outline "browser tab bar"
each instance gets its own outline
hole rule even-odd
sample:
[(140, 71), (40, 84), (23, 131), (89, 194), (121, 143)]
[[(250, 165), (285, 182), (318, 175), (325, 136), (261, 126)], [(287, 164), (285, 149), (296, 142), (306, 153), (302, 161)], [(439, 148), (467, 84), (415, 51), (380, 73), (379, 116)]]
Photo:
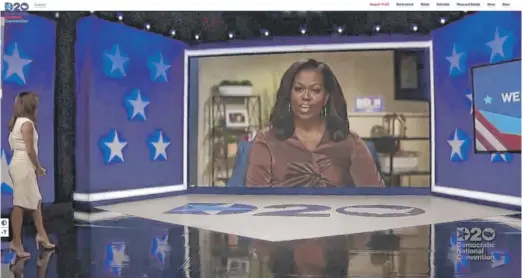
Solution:
[[(217, 2), (209, 0), (196, 0), (176, 2), (159, 0), (149, 0), (145, 2), (121, 0), (113, 0), (109, 1), (103, 0), (78, 1), (62, 0), (46, 0), (48, 1), (31, 2), (25, 3), (28, 11), (85, 11), (89, 10), (104, 11), (137, 11), (141, 10), (168, 11), (211, 11), (220, 10), (235, 11), (254, 10), (258, 11), (275, 10), (295, 10), (295, 2), (291, 0), (267, 0), (258, 2), (254, 7), (250, 1), (224, 0)], [(329, 0), (299, 0), (299, 10), (304, 11), (378, 11), (466, 11), (509, 10), (522, 10), (522, 1), (502, 0), (498, 1), (492, 0), (419, 0), (396, 0), (392, 1), (382, 0), (353, 0), (349, 1)], [(14, 7), (6, 3), (3, 10)]]

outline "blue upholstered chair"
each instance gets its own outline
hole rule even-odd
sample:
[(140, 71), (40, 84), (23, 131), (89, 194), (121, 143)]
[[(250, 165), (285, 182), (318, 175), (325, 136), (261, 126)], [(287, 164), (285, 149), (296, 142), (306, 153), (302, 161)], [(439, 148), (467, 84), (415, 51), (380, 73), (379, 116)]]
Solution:
[(242, 140), (238, 142), (237, 151), (235, 159), (235, 163), (233, 171), (231, 176), (227, 184), (228, 187), (244, 187), (244, 185), (246, 178), (248, 162), (250, 150), (252, 145), (251, 141)]
[(381, 171), (381, 167), (379, 155), (375, 146), (374, 142), (370, 141), (367, 141), (365, 142), (371, 154), (376, 165), (376, 167), (379, 172)]
[[(243, 187), (246, 179), (247, 168), (250, 150), (253, 142), (242, 140), (238, 144), (237, 151), (235, 159), (235, 165), (231, 176), (227, 183), (227, 187)], [(373, 142), (367, 141), (366, 143), (369, 149), (376, 164), (378, 170), (380, 171), (380, 162), (379, 157), (377, 151)]]

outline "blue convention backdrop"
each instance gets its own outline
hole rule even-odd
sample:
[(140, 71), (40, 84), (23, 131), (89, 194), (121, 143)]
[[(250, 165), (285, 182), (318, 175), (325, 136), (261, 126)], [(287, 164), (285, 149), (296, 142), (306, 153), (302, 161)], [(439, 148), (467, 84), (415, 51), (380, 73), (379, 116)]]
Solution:
[(434, 94), (435, 118), (434, 126), (435, 130), (434, 138), (436, 147), (435, 162), (435, 184), (439, 186), (461, 189), (493, 193), (517, 197), (521, 196), (521, 179), (520, 175), (521, 163), (520, 154), (496, 153), (474, 153), (474, 124), (473, 120), (471, 68), (477, 66), (511, 60), (520, 57), (521, 42), (520, 38), (521, 28), (521, 12), (479, 12), (433, 32), (434, 54), (435, 90)]
[(12, 114), (14, 98), (22, 91), (31, 91), (37, 93), (40, 97), (40, 106), (37, 118), (39, 136), (39, 157), (42, 164), (47, 170), (47, 175), (38, 180), (44, 203), (54, 203), (54, 126), (53, 122), (54, 108), (55, 54), (55, 35), (56, 27), (53, 21), (31, 15), (24, 15), (25, 23), (5, 23), (4, 34), (2, 65), (2, 88), (3, 94), (1, 104), (1, 160), (2, 164), (1, 207), (3, 212), (12, 207), (12, 185), (6, 170), (12, 154), (8, 142), (8, 122)]
[(76, 55), (77, 89), (77, 178), (76, 193), (92, 193), (172, 185), (182, 185), (184, 181), (183, 145), (184, 133), (184, 52), (186, 45), (178, 41), (123, 25), (98, 19), (94, 17), (88, 17), (79, 22), (77, 32)]

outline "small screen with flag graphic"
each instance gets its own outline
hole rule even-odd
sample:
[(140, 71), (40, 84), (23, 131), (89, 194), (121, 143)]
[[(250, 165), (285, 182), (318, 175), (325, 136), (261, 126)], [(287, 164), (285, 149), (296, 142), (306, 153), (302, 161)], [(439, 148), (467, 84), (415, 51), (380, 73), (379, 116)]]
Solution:
[(499, 63), (474, 68), (472, 72), (475, 137), (475, 147), (476, 151), (498, 152), (520, 152), (521, 146), (521, 60)]

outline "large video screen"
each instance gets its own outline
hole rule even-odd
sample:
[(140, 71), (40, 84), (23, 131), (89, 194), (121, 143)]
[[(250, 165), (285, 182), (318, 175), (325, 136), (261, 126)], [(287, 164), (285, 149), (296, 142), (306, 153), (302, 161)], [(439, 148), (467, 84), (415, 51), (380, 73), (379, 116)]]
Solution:
[(481, 152), (520, 152), (522, 143), (521, 98), (521, 59), (517, 60), (473, 68), (472, 72), (474, 116), (475, 150)]
[[(190, 159), (197, 159), (197, 178), (191, 184), (202, 187), (301, 188), (337, 188), (430, 187), (429, 103), (397, 100), (395, 90), (394, 51), (376, 51), (302, 52), (206, 57), (195, 57), (190, 59), (189, 87), (191, 108), (197, 102), (198, 116), (190, 119), (197, 128), (197, 156)], [(419, 84), (413, 79), (410, 84)]]

